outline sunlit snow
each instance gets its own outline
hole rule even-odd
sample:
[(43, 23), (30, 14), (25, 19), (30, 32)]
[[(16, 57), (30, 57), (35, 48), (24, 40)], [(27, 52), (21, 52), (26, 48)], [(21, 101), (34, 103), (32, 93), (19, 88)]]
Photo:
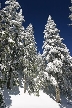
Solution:
[(34, 94), (30, 95), (26, 92), (25, 94), (24, 92), (24, 88), (19, 87), (19, 89), (17, 88), (18, 89), (14, 88), (11, 92), (11, 90), (7, 90), (6, 87), (3, 92), (4, 95), (4, 99), (6, 104), (6, 108), (72, 108), (72, 107), (71, 103), (70, 106), (68, 103), (68, 106), (66, 100), (63, 96), (62, 99), (62, 104), (55, 103), (57, 102), (51, 98), (50, 97), (50, 96), (46, 94), (42, 91), (40, 91), (40, 96), (39, 97), (32, 95)]
[[(10, 95), (11, 97), (12, 102), (10, 108), (59, 108), (61, 107), (57, 104), (59, 103), (57, 103), (47, 95), (41, 91), (40, 92), (40, 97), (34, 96), (33, 93), (30, 97), (30, 95), (27, 94), (29, 93), (24, 93), (24, 89), (23, 88), (19, 88), (20, 92), (20, 94), (16, 95)], [(7, 106), (8, 104), (9, 102), (6, 101)], [(8, 108), (9, 107), (7, 107), (7, 108)]]

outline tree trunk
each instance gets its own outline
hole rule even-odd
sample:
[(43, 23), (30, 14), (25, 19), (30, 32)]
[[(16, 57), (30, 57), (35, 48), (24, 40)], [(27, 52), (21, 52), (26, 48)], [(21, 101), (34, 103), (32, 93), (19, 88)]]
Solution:
[(26, 75), (24, 75), (24, 93), (26, 93)]
[(24, 93), (26, 93), (26, 80), (24, 83)]
[(56, 102), (59, 103), (60, 103), (60, 91), (59, 86), (56, 86)]
[(11, 89), (10, 85), (11, 75), (12, 69), (10, 65), (10, 69), (8, 75), (7, 87), (7, 89)]

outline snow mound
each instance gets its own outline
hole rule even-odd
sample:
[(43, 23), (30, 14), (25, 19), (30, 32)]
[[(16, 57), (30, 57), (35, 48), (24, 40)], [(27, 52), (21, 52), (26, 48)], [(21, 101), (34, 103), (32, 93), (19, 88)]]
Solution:
[(66, 107), (61, 106), (57, 103), (51, 98), (50, 97), (50, 96), (45, 94), (45, 93), (42, 92), (44, 91), (40, 91), (40, 96), (39, 97), (32, 95), (34, 94), (30, 95), (26, 92), (25, 94), (24, 92), (24, 88), (19, 87), (18, 91), (15, 92), (17, 92), (16, 96), (15, 94), (11, 94), (14, 92), (12, 90), (12, 93), (10, 93), (10, 90), (5, 89), (4, 92), (4, 96), (7, 107), (5, 108), (72, 108), (72, 106), (68, 107), (70, 106)]

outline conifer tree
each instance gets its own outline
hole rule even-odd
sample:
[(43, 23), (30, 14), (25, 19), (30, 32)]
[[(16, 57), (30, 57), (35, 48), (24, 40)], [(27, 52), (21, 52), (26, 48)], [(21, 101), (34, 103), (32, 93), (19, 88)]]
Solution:
[(38, 77), (34, 78), (35, 84), (35, 93), (38, 97), (39, 95), (39, 91), (42, 90), (43, 90), (44, 84), (45, 86), (44, 79), (44, 71), (43, 73), (44, 69), (44, 62), (41, 54), (40, 51), (37, 55), (37, 75), (36, 76)]
[(68, 73), (72, 72), (67, 68), (71, 67), (70, 59), (68, 58), (70, 58), (69, 51), (66, 46), (66, 45), (62, 43), (63, 38), (60, 38), (59, 32), (60, 32), (56, 27), (56, 25), (53, 20), (52, 20), (50, 15), (49, 15), (47, 23), (45, 26), (44, 35), (44, 39), (45, 39), (43, 47), (43, 52), (42, 56), (43, 56), (46, 62), (46, 67), (45, 71), (47, 72), (48, 79), (52, 80), (51, 79), (53, 76), (55, 79), (55, 83), (53, 80), (52, 82), (54, 86), (55, 84), (55, 87), (59, 89), (60, 87), (60, 90), (64, 92), (68, 90), (70, 84), (69, 83), (68, 84), (69, 80), (67, 76), (69, 75), (70, 76)]
[(8, 44), (7, 36), (5, 34), (5, 27), (7, 27), (5, 23), (5, 16), (6, 16), (4, 12), (5, 11), (0, 10), (0, 84), (1, 86), (0, 87), (4, 86), (3, 85), (5, 73), (5, 67), (6, 69), (5, 62), (5, 54), (6, 56), (5, 52), (6, 54), (5, 49)]
[(3, 19), (4, 21), (3, 14), (1, 11), (0, 9), (0, 108), (5, 108), (5, 104), (2, 92), (1, 88), (2, 90), (4, 81), (2, 76), (4, 64), (2, 62), (3, 54), (2, 53), (4, 48), (3, 43), (3, 37), (1, 37), (5, 34), (4, 33), (2, 30), (3, 24), (2, 23)]
[(24, 68), (25, 66), (24, 71), (24, 92), (25, 94), (26, 90), (30, 93), (29, 94), (34, 92), (34, 88), (35, 84), (34, 79), (36, 77), (37, 73), (37, 49), (35, 40), (34, 36), (33, 32), (34, 34), (32, 24), (29, 24), (29, 25), (26, 29), (25, 31), (26, 33), (24, 40), (25, 43), (24, 44), (25, 48), (24, 46)]
[[(69, 16), (70, 20), (72, 21), (72, 0), (71, 1), (71, 7), (69, 7), (69, 9), (71, 12), (71, 14)], [(71, 21), (71, 24), (68, 25), (72, 25), (72, 23)]]
[[(2, 59), (1, 57), (2, 65), (3, 63), (5, 67), (4, 69), (5, 73), (4, 71), (5, 74), (4, 74), (7, 85), (8, 90), (9, 89), (11, 88), (10, 86), (11, 84), (14, 85), (18, 83), (18, 69), (19, 59), (21, 55), (21, 50), (22, 52), (21, 45), (22, 41), (21, 34), (23, 33), (24, 29), (22, 26), (22, 22), (24, 21), (24, 17), (22, 15), (22, 9), (20, 9), (20, 6), (18, 2), (15, 1), (17, 0), (7, 0), (5, 3), (7, 6), (0, 11), (3, 13), (4, 13), (3, 18), (4, 20), (0, 23), (4, 26), (1, 28), (1, 33), (3, 33), (3, 36), (1, 36), (1, 41), (3, 38), (3, 44), (5, 45), (2, 54), (3, 52), (4, 57)], [(2, 41), (1, 42), (2, 44)]]

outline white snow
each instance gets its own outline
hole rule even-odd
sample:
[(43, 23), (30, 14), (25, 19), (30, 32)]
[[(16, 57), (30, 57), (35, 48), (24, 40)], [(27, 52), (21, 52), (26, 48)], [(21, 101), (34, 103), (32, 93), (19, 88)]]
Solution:
[(15, 43), (10, 37), (8, 41), (9, 42)]
[(22, 46), (24, 44), (20, 42), (19, 44)]
[(52, 99), (47, 95), (41, 91), (40, 93), (40, 97), (35, 96), (32, 94), (31, 96), (27, 94), (29, 93), (24, 93), (24, 89), (23, 88), (19, 88), (20, 92), (20, 96), (19, 94), (17, 95), (9, 95), (11, 96), (11, 100), (12, 102), (10, 108), (60, 108), (58, 104)]
[(46, 78), (49, 79), (52, 83), (52, 84), (56, 86), (57, 84), (57, 82), (53, 76), (51, 74), (51, 78), (46, 71), (45, 73), (44, 71), (44, 77), (48, 77)]
[(40, 92), (40, 96), (39, 97), (32, 95), (34, 94), (30, 95), (26, 92), (25, 94), (24, 92), (24, 88), (19, 87), (19, 91), (18, 89), (14, 91), (10, 92), (12, 91), (5, 89), (3, 93), (4, 95), (5, 102), (7, 106), (6, 108), (72, 108), (72, 106), (71, 105), (67, 105), (66, 102), (62, 105), (59, 104), (51, 98), (49, 97), (51, 96), (47, 95), (41, 91)]

